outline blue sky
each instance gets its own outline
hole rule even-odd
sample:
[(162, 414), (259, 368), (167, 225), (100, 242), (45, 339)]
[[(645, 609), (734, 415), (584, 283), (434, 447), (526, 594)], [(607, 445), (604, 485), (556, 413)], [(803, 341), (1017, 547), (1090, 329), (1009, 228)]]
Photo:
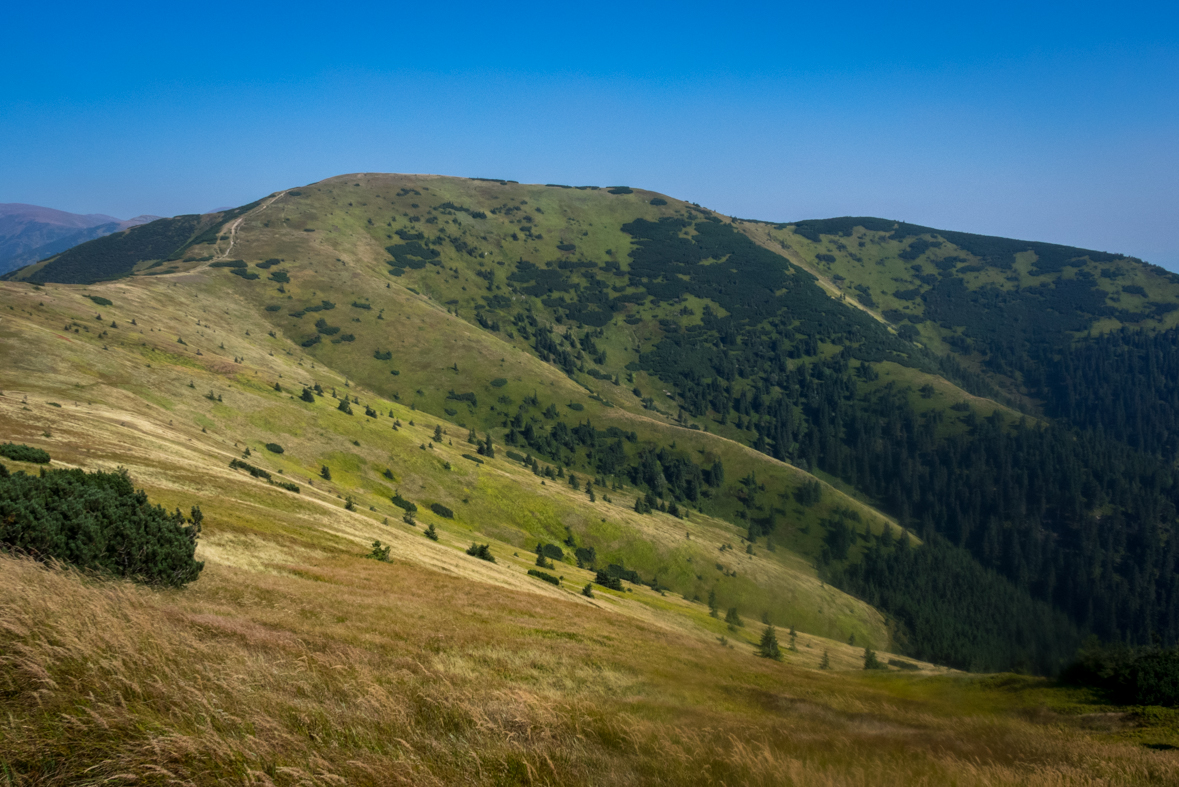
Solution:
[(1179, 271), (1179, 12), (1174, 4), (797, 4), (595, 3), (572, 9), (560, 4), (289, 4), (64, 4), (7, 8), (0, 62), (0, 202), (25, 202), (85, 213), (170, 215), (244, 203), (275, 190), (353, 171), (424, 172), (557, 183), (643, 186), (743, 217), (782, 220), (872, 214), (943, 228), (1049, 241), (1128, 253)]

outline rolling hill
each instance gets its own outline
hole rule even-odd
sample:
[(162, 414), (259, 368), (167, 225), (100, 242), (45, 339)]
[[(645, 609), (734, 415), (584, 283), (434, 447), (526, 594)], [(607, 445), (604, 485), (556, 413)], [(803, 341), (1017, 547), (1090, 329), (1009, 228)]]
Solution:
[(0, 204), (0, 275), (54, 255), (84, 242), (158, 219), (154, 216), (139, 216), (125, 221), (101, 214), (79, 215), (33, 205), (15, 204)]
[[(4, 556), (2, 605), (13, 611), (0, 671), (14, 721), (0, 730), (8, 773), (63, 782), (85, 769), (155, 780), (150, 764), (191, 779), (456, 782), (844, 783), (857, 767), (887, 783), (1003, 783), (1058, 773), (1169, 780), (1175, 765), (1132, 743), (1171, 741), (1170, 722), (1113, 722), (1098, 733), (1070, 720), (1098, 710), (1093, 697), (1030, 678), (976, 679), (947, 670), (1057, 672), (1087, 633), (1139, 643), (1178, 637), (1171, 404), (1178, 278), (1128, 257), (860, 219), (771, 224), (736, 219), (644, 189), (525, 185), (506, 180), (355, 174), (283, 191), (224, 213), (168, 218), (93, 241), (7, 275), (0, 285), (0, 417), (7, 439), (49, 451), (54, 467), (125, 468), (154, 501), (204, 511), (201, 578), (180, 591), (111, 584)], [(783, 641), (784, 663), (753, 657), (768, 624)], [(865, 647), (878, 651), (885, 670), (864, 673)], [(835, 740), (857, 752), (847, 761), (824, 754)]]

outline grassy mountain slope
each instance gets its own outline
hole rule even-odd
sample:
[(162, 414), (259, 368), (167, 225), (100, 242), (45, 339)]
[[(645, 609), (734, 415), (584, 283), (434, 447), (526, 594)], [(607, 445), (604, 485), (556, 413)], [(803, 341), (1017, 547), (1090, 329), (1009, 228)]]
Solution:
[[(56, 466), (123, 467), (161, 504), (205, 509), (202, 579), (181, 591), (151, 591), (0, 556), (0, 605), (5, 610), (0, 675), (6, 713), (0, 728), (0, 761), (9, 780), (58, 784), (130, 774), (141, 781), (234, 779), (249, 782), (580, 783), (847, 783), (870, 769), (879, 784), (1048, 782), (1068, 772), (1081, 784), (1125, 777), (1164, 784), (1176, 774), (1166, 755), (1134, 744), (1172, 741), (1167, 726), (1118, 723), (1093, 733), (1076, 714), (1100, 710), (1085, 699), (1028, 679), (937, 678), (933, 667), (872, 677), (859, 670), (861, 650), (842, 643), (848, 631), (881, 642), (886, 635), (874, 611), (814, 579), (811, 569), (783, 550), (748, 555), (717, 550), (725, 542), (740, 542), (729, 523), (694, 513), (688, 522), (591, 502), (564, 484), (544, 483), (502, 453), (478, 466), (466, 459), (462, 428), (381, 396), (304, 355), (265, 323), (236, 280), (206, 273), (87, 286), (0, 284), (1, 420), (6, 438), (48, 449)], [(639, 566), (731, 561), (752, 593), (774, 593), (769, 615), (811, 612), (806, 628), (827, 628), (839, 641), (803, 632), (781, 665), (752, 657), (759, 609), (739, 603), (747, 625), (735, 633), (708, 615), (704, 604), (628, 582), (621, 593), (597, 587), (592, 601), (577, 592), (593, 573), (559, 561), (560, 589), (527, 576), (533, 541), (562, 536), (567, 524), (578, 539)], [(338, 411), (330, 393), (307, 404), (298, 394), (312, 382), (360, 397), (351, 417)], [(247, 462), (301, 488), (297, 495), (228, 467), (249, 446)], [(388, 497), (393, 489), (419, 504), (417, 528), (406, 525)], [(495, 565), (462, 554), (471, 540), (491, 543)], [(363, 559), (375, 538), (392, 546), (393, 564)], [(458, 319), (408, 298), (397, 312)], [(430, 501), (452, 506), (453, 520), (429, 512)], [(425, 451), (437, 423), (451, 433)], [(438, 544), (420, 535), (428, 523), (438, 527)], [(815, 670), (825, 652), (834, 670)], [(849, 755), (830, 758), (836, 740)], [(11, 471), (37, 468), (5, 461)]]
[(955, 353), (970, 367), (985, 366), (992, 379), (1017, 398), (1026, 391), (1019, 386), (1018, 361), (1037, 347), (1057, 347), (1079, 337), (1131, 327), (1153, 333), (1179, 325), (1179, 276), (1126, 255), (938, 230), (879, 219), (853, 217), (778, 225), (746, 223), (742, 228), (764, 243), (776, 247), (823, 278), (829, 286), (939, 353)]
[[(7, 439), (47, 449), (58, 466), (127, 470), (157, 503), (205, 510), (201, 579), (181, 591), (147, 591), (0, 556), (0, 685), (7, 713), (0, 725), (0, 763), (11, 780), (53, 784), (130, 775), (142, 780), (409, 783), (863, 783), (1030, 783), (1174, 780), (1174, 762), (1138, 744), (1177, 744), (1170, 715), (1108, 719), (1093, 727), (1093, 698), (1026, 678), (974, 679), (882, 651), (888, 675), (861, 671), (864, 644), (887, 651), (899, 632), (875, 609), (820, 580), (815, 563), (864, 556), (904, 531), (837, 473), (809, 474), (805, 437), (772, 456), (784, 433), (763, 428), (759, 374), (800, 374), (815, 391), (854, 375), (866, 400), (899, 391), (925, 414), (967, 403), (967, 412), (929, 428), (950, 438), (973, 431), (966, 420), (1010, 412), (939, 377), (936, 358), (827, 298), (804, 268), (765, 259), (731, 221), (711, 221), (703, 209), (637, 190), (597, 191), (445, 178), (358, 175), (277, 193), (186, 239), (162, 261), (81, 246), (67, 275), (84, 274), (88, 258), (132, 275), (95, 285), (11, 281), (0, 283), (0, 420)], [(783, 365), (759, 367), (733, 349), (745, 372), (717, 396), (737, 403), (723, 413), (700, 404), (699, 381), (666, 360), (710, 334), (741, 333), (733, 347), (760, 348), (756, 333), (788, 317), (795, 337), (779, 346)], [(725, 292), (734, 276), (640, 270), (664, 246), (680, 246), (702, 269), (726, 263), (764, 271), (761, 290)], [(764, 615), (786, 647), (790, 625), (800, 630), (781, 665), (753, 657)], [(560, 547), (558, 588), (529, 575), (538, 542)], [(580, 592), (597, 572), (578, 565), (578, 547), (595, 568), (624, 574), (620, 592), (594, 584), (592, 600)], [(392, 565), (364, 558), (376, 539), (391, 547)], [(471, 542), (489, 544), (494, 565), (464, 554)], [(745, 621), (730, 628), (720, 619), (731, 606)], [(680, 513), (634, 510), (643, 499)], [(412, 525), (393, 497), (417, 505)], [(493, 441), (494, 458), (468, 438)], [(743, 325), (722, 320), (744, 308)]]
[[(821, 566), (856, 559), (876, 545), (896, 544), (894, 524), (864, 503), (883, 505), (929, 532), (930, 513), (908, 515), (917, 501), (894, 501), (896, 482), (881, 477), (867, 446), (905, 446), (924, 455), (918, 442), (968, 439), (978, 419), (996, 416), (1014, 422), (1017, 415), (991, 401), (970, 395), (939, 375), (962, 379), (968, 372), (825, 293), (815, 276), (744, 234), (745, 225), (690, 204), (630, 188), (580, 189), (452, 178), (362, 174), (281, 192), (237, 211), (165, 261), (123, 257), (142, 276), (181, 277), (202, 271), (251, 302), (275, 332), (317, 362), (386, 397), (451, 421), (540, 462), (537, 469), (593, 477), (599, 495), (625, 487), (644, 496), (646, 506), (719, 517), (742, 528), (734, 550), (785, 548)], [(737, 569), (723, 562), (704, 572), (648, 562), (633, 568), (699, 597)], [(1035, 663), (1048, 670), (1072, 649), (1073, 632), (1044, 630)], [(964, 666), (977, 663), (972, 655), (928, 653)], [(93, 244), (94, 262), (110, 268), (113, 258)], [(899, 440), (880, 429), (916, 432)], [(77, 268), (89, 252), (81, 246), (73, 260)], [(813, 471), (843, 495), (802, 471)]]

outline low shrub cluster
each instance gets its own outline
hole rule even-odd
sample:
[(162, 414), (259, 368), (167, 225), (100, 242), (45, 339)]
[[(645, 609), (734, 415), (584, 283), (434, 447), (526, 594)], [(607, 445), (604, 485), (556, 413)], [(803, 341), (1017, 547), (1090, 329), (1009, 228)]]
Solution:
[(181, 586), (198, 578), (204, 564), (193, 559), (203, 517), (198, 507), (193, 507), (190, 518), (149, 503), (146, 493), (134, 488), (126, 471), (88, 473), (79, 469), (44, 471), (38, 476), (17, 473), (0, 477), (0, 548), (26, 554), (41, 560), (56, 559), (80, 568), (151, 584)]
[(43, 464), (49, 463), (51, 459), (50, 455), (43, 450), (21, 444), (9, 443), (0, 444), (0, 456), (15, 461)]
[(466, 551), (467, 554), (489, 562), (495, 563), (496, 561), (490, 551), (489, 544), (481, 544), (473, 543)]
[(528, 574), (542, 580), (559, 587), (561, 582), (559, 578), (545, 572), (534, 569), (529, 569)]

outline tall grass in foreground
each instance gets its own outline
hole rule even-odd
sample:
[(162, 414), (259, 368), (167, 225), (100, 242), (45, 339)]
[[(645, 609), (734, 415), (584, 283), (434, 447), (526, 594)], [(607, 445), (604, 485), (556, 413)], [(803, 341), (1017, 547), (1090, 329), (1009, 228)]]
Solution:
[(869, 679), (860, 673), (826, 674), (793, 668), (686, 638), (645, 630), (629, 619), (558, 602), (537, 606), (535, 598), (409, 566), (340, 556), (266, 575), (213, 565), (187, 591), (159, 590), (84, 578), (72, 572), (0, 555), (0, 783), (21, 784), (519, 784), (1080, 785), (1179, 782), (1179, 764), (1173, 754), (1103, 740), (1055, 717), (1048, 723), (970, 708), (982, 691), (969, 679), (927, 679), (945, 690), (922, 686), (922, 700), (892, 692), (922, 678)]

